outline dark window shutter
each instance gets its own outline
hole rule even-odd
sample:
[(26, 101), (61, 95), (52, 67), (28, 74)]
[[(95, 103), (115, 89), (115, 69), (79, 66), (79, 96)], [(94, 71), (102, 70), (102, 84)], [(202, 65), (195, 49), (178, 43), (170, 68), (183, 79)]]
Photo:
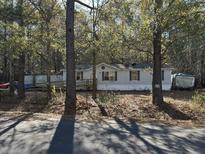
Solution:
[(83, 81), (84, 76), (83, 78), (83, 72), (81, 72), (81, 78)]
[(115, 73), (115, 81), (117, 81), (117, 70)]
[(104, 81), (104, 72), (102, 72), (102, 81)]
[(161, 74), (162, 81), (164, 81), (164, 69), (163, 71), (162, 69)]
[(80, 79), (79, 74), (79, 72), (76, 72), (76, 80), (79, 80)]
[(137, 71), (137, 80), (140, 80), (140, 71)]

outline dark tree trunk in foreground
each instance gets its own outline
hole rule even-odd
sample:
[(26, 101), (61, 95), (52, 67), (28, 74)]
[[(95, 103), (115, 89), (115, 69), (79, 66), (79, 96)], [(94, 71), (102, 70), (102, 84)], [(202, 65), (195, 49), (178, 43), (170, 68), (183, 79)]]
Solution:
[(155, 14), (156, 16), (153, 35), (153, 51), (154, 49), (153, 58), (153, 75), (152, 92), (152, 100), (153, 104), (160, 106), (163, 104), (163, 96), (162, 89), (161, 72), (161, 39), (162, 35), (160, 23), (160, 18), (157, 14), (162, 5), (162, 1), (160, 0), (155, 0)]
[(75, 71), (75, 61), (74, 42), (74, 0), (67, 0), (66, 19), (66, 73), (67, 71), (66, 80), (66, 98), (65, 109), (65, 113), (68, 113), (70, 110), (71, 109), (75, 108), (76, 102), (76, 90)]

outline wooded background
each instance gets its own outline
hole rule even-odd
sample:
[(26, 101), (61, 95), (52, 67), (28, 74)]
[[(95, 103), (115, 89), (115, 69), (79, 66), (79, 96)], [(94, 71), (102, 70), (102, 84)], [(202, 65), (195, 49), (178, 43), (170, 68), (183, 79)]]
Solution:
[[(75, 14), (75, 59), (77, 64), (92, 64), (93, 60), (93, 51), (95, 54), (95, 58), (96, 63), (104, 62), (107, 63), (153, 63), (153, 29), (157, 29), (161, 34), (160, 42), (162, 53), (161, 57), (162, 63), (170, 64), (175, 69), (174, 72), (181, 72), (195, 75), (198, 81), (198, 87), (205, 86), (205, 12), (204, 1), (196, 0), (184, 1), (186, 0), (173, 0), (155, 1), (155, 3), (151, 0), (94, 0), (95, 13), (94, 22), (92, 11), (79, 5), (76, 5)], [(66, 2), (62, 0), (0, 0), (0, 60), (1, 82), (5, 82), (17, 80), (22, 84), (24, 79), (24, 73), (29, 74), (55, 74), (59, 73), (61, 69), (65, 68), (66, 61), (65, 60), (66, 28), (65, 24), (66, 18)], [(94, 34), (96, 39), (93, 39), (93, 22), (95, 25)], [(22, 87), (22, 93), (20, 89), (20, 95), (24, 95), (24, 90)]]

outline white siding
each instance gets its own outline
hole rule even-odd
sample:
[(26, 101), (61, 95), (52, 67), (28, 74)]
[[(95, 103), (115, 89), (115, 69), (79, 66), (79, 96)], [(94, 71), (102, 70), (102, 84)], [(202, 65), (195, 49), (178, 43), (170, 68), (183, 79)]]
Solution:
[[(140, 80), (134, 80), (130, 81), (130, 70), (124, 70), (116, 68), (113, 67), (106, 64), (99, 64), (101, 65), (97, 65), (96, 71), (97, 70), (96, 74), (97, 78), (97, 89), (100, 90), (147, 90), (151, 90), (152, 88), (152, 73), (147, 70), (143, 69), (134, 69), (140, 71)], [(170, 90), (171, 88), (172, 83), (171, 80), (171, 69), (167, 68), (165, 69), (164, 67), (164, 79), (162, 82), (162, 89), (165, 90)], [(111, 71), (113, 72), (117, 71), (117, 81), (102, 81), (102, 74), (103, 70), (104, 72), (109, 71), (107, 72)], [(83, 71), (83, 79), (92, 79), (92, 69), (88, 69)], [(46, 76), (40, 76), (36, 78), (37, 82), (35, 83), (42, 82), (46, 82)], [(61, 80), (66, 81), (66, 73), (64, 70), (63, 75), (60, 79), (60, 77), (56, 77), (55, 80)], [(28, 83), (28, 80), (31, 80), (31, 77), (25, 77), (25, 83)], [(102, 67), (103, 66), (106, 68), (102, 69)], [(83, 70), (75, 70), (77, 71), (81, 71)], [(54, 81), (54, 76), (53, 79)]]
[(31, 75), (27, 75), (25, 76), (24, 77), (24, 83), (27, 84), (33, 84), (33, 76)]
[(92, 79), (92, 70), (85, 70), (87, 71), (83, 71), (83, 79)]
[[(83, 79), (91, 79), (92, 77), (92, 70), (76, 70), (76, 73), (78, 71), (79, 72), (83, 72)], [(66, 81), (66, 71), (63, 71), (63, 81)]]
[[(98, 81), (97, 88), (99, 90), (137, 90), (151, 90), (152, 88), (152, 73), (143, 69), (135, 69), (140, 71), (140, 80), (130, 80), (130, 70), (117, 70), (113, 68), (107, 67), (106, 66), (104, 70), (100, 69), (102, 68), (97, 68), (97, 77)], [(165, 90), (170, 90), (171, 88), (171, 70), (169, 69), (163, 69), (164, 71), (164, 81), (162, 81), (162, 89)], [(117, 81), (102, 81), (102, 72), (105, 71), (117, 71)]]
[[(47, 82), (47, 75), (36, 75), (35, 77), (35, 81), (36, 85), (40, 85), (38, 84), (42, 85), (40, 84), (45, 85)], [(61, 75), (51, 75), (50, 78), (51, 78), (51, 82), (62, 82), (63, 80), (63, 76)], [(33, 75), (26, 75), (24, 78), (25, 81), (23, 82), (26, 84), (33, 84), (33, 78), (34, 80)]]

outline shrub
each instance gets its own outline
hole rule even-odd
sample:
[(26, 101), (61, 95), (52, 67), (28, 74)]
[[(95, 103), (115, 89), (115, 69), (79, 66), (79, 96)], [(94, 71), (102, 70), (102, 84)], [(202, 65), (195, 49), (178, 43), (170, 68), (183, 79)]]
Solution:
[(52, 87), (51, 92), (52, 90), (52, 95), (55, 97), (57, 97), (57, 94), (55, 85), (53, 86)]
[(100, 93), (99, 94), (97, 100), (98, 103), (103, 105), (104, 103), (104, 105), (110, 103), (112, 104), (116, 102), (118, 99), (117, 95), (113, 92), (106, 92), (108, 91)]
[(197, 92), (196, 93), (192, 98), (193, 102), (198, 103), (202, 105), (203, 104), (205, 104), (205, 93), (201, 93)]

